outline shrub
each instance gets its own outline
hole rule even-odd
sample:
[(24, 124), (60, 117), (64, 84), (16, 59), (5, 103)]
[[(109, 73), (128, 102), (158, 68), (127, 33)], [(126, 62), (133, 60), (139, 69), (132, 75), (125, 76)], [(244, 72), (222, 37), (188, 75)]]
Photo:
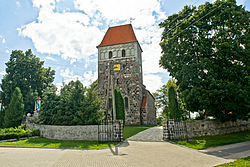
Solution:
[(0, 129), (0, 140), (15, 139), (17, 139), (25, 137), (38, 136), (40, 135), (40, 131), (38, 130), (34, 130), (26, 129), (28, 130), (22, 129), (24, 128), (20, 126), (17, 128), (10, 128)]

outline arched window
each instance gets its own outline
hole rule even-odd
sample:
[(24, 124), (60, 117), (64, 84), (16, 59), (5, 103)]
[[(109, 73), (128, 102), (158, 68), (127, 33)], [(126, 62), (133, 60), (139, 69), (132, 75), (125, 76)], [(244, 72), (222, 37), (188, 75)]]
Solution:
[(109, 51), (109, 59), (113, 58), (112, 57), (112, 51)]
[(129, 98), (125, 97), (125, 108), (128, 108), (128, 99)]
[(122, 57), (125, 57), (126, 55), (124, 48), (122, 51)]

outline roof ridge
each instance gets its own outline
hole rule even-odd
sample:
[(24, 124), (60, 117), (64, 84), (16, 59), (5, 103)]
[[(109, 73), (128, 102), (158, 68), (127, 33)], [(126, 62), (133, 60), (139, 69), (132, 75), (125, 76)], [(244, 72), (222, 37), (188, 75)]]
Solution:
[(111, 27), (109, 27), (104, 36), (101, 42), (97, 47), (97, 48), (99, 47), (113, 45), (127, 43), (134, 42), (138, 42), (138, 41), (135, 35), (133, 28), (131, 24), (124, 24), (126, 25), (122, 25)]

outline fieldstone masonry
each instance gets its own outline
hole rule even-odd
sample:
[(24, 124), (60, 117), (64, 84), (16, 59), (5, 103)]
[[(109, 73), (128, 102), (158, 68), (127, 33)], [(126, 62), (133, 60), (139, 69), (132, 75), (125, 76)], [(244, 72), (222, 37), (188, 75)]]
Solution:
[(163, 120), (163, 138), (164, 140), (171, 139), (183, 139), (197, 137), (201, 136), (216, 135), (224, 134), (242, 131), (250, 130), (250, 120), (246, 121), (239, 120), (235, 122), (230, 121), (223, 123), (220, 122), (216, 120), (209, 120), (191, 121), (179, 122), (172, 120)]
[[(125, 125), (139, 125), (143, 124), (147, 125), (156, 125), (156, 109), (154, 103), (154, 98), (151, 93), (147, 90), (143, 84), (142, 65), (142, 58), (141, 56), (142, 50), (133, 33), (132, 36), (137, 41), (131, 42), (127, 42), (115, 44), (116, 36), (122, 36), (126, 35), (127, 31), (123, 31), (123, 28), (127, 28), (132, 32), (132, 25), (125, 25), (123, 26), (111, 27), (107, 32), (101, 44), (97, 46), (98, 50), (98, 82), (97, 91), (100, 97), (103, 101), (103, 108), (106, 112), (107, 119), (111, 119), (112, 97), (112, 87), (117, 89), (121, 91), (121, 93), (125, 100)], [(116, 70), (114, 70), (115, 65), (120, 67)], [(107, 43), (102, 46), (103, 41)], [(143, 104), (143, 100), (145, 101), (145, 107)], [(115, 36), (112, 32), (116, 31)], [(113, 44), (108, 45), (109, 41)], [(132, 34), (128, 34), (125, 38), (130, 35)], [(120, 41), (120, 38), (116, 39)], [(146, 98), (146, 101), (143, 99)]]
[(110, 129), (112, 129), (112, 141), (118, 141), (122, 140), (123, 136), (123, 131), (122, 120), (117, 120), (111, 124), (107, 125), (94, 125), (74, 126), (64, 126), (44, 125), (40, 125), (32, 123), (28, 123), (28, 125), (26, 121), (26, 127), (30, 129), (40, 130), (40, 135), (43, 137), (51, 139), (64, 140), (77, 140), (96, 141), (100, 141), (100, 139), (98, 136), (98, 126), (105, 126)]

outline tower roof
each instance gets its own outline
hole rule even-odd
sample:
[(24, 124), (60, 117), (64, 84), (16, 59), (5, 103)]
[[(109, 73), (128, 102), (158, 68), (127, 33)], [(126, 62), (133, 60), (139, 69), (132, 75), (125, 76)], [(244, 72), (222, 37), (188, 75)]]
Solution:
[(111, 45), (120, 44), (132, 42), (138, 42), (137, 40), (131, 24), (127, 24), (127, 25), (116, 26), (114, 27), (110, 27), (107, 31), (102, 41), (97, 47), (98, 49), (98, 47)]

